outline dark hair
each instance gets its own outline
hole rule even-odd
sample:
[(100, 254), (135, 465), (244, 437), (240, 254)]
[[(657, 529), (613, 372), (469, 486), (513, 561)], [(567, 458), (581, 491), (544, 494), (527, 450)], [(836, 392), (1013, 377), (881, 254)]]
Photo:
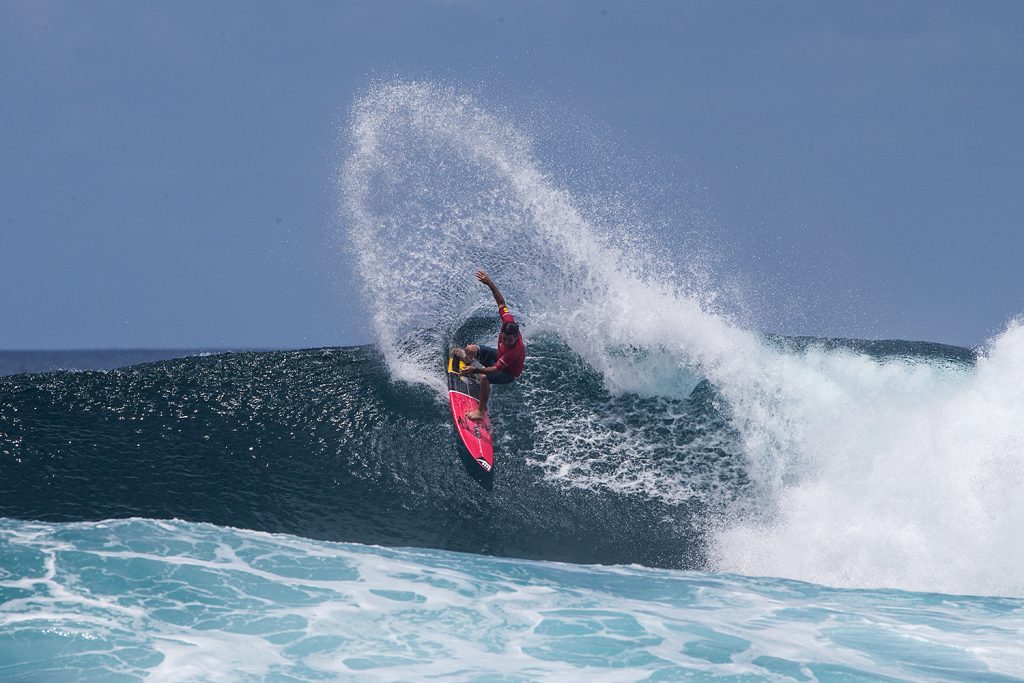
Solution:
[(518, 336), (519, 332), (518, 325), (514, 322), (505, 322), (502, 327), (502, 333), (506, 335), (513, 335)]

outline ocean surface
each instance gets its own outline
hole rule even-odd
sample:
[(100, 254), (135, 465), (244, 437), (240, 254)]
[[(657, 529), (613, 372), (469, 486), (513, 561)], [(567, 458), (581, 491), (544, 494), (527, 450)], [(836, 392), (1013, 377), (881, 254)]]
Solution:
[[(564, 680), (1024, 681), (1024, 325), (1014, 319), (976, 350), (928, 342), (787, 337), (756, 331), (718, 295), (715, 274), (696, 263), (668, 263), (617, 199), (579, 198), (545, 171), (529, 135), (457, 92), (423, 82), (374, 85), (356, 102), (341, 135), (346, 149), (337, 174), (339, 258), (350, 260), (375, 343), (363, 346), (279, 351), (182, 352), (146, 357), (0, 355), (0, 681), (539, 681)], [(471, 274), (487, 268), (520, 321), (528, 349), (526, 369), (518, 382), (492, 392), (496, 468), (487, 477), (470, 461), (452, 426), (442, 365), (451, 345), (494, 341), (499, 326), (490, 295)]]
[[(991, 547), (984, 566), (965, 571), (963, 554), (932, 564), (933, 547), (878, 554), (872, 544), (916, 523), (915, 540), (964, 531), (941, 508), (972, 509), (979, 501), (902, 500), (917, 513), (896, 515), (884, 508), (783, 548), (794, 526), (829, 524), (832, 510), (811, 521), (763, 513), (767, 491), (744, 461), (741, 434), (732, 426), (727, 402), (705, 379), (678, 400), (609, 392), (598, 373), (556, 338), (530, 338), (531, 365), (522, 382), (494, 395), (497, 464), (493, 476), (482, 477), (457, 440), (444, 398), (425, 386), (393, 381), (377, 346), (193, 356), (109, 370), (19, 374), (0, 381), (0, 680), (429, 680), (684, 680), (707, 677), (747, 680), (1024, 680), (1024, 603), (1020, 569), (990, 560), (1014, 548)], [(973, 351), (931, 344), (766, 339), (765, 344), (797, 357), (839, 353), (853, 362), (963, 374), (977, 372)], [(568, 411), (561, 388), (574, 386), (569, 422), (586, 426), (542, 437), (551, 415)], [(863, 511), (888, 504), (887, 495), (862, 488)], [(752, 527), (773, 542), (743, 544)], [(920, 473), (938, 483), (958, 473)], [(843, 478), (837, 488), (866, 486), (866, 482)]]
[(106, 370), (160, 360), (199, 355), (206, 355), (226, 351), (229, 349), (100, 349), (98, 350), (10, 350), (0, 351), (0, 377), (18, 374), (48, 372), (67, 370)]

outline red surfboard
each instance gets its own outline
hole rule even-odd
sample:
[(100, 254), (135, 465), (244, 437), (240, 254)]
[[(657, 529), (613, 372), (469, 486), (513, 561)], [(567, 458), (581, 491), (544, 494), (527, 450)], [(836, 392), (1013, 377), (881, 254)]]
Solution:
[(478, 408), (480, 388), (479, 383), (469, 378), (461, 377), (458, 373), (465, 365), (460, 359), (450, 356), (448, 366), (448, 375), (449, 397), (452, 413), (456, 428), (471, 457), (486, 473), (491, 473), (493, 466), (493, 452), (490, 420), (488, 415), (478, 422), (467, 419), (466, 414)]

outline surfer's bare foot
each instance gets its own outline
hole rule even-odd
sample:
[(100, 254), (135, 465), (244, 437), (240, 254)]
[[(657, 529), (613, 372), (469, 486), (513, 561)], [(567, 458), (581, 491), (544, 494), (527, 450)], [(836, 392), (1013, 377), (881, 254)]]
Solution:
[(483, 420), (486, 415), (479, 410), (474, 410), (467, 413), (466, 416), (469, 420), (473, 421), (478, 422)]

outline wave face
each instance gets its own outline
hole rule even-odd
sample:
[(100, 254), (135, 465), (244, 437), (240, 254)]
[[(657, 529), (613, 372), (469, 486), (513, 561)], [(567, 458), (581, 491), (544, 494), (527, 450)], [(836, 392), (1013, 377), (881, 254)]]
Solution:
[[(614, 396), (601, 387), (600, 377), (557, 341), (533, 340), (534, 370), (495, 399), (497, 464), (494, 476), (480, 481), (453, 429), (447, 403), (425, 387), (393, 382), (375, 347), (227, 354), (165, 361), (106, 372), (74, 372), (14, 376), (0, 381), (0, 516), (53, 521), (97, 520), (118, 517), (176, 518), (325, 539), (389, 545), (409, 545), (567, 561), (693, 567), (704, 564), (702, 540), (694, 527), (703, 503), (694, 497), (663, 501), (598, 483), (615, 481), (615, 470), (595, 459), (574, 487), (542, 465), (549, 444), (536, 436), (545, 412), (564, 409), (562, 393), (540, 368), (559, 366), (579, 390), (571, 406), (580, 417), (619, 435), (629, 428), (650, 432), (645, 447), (649, 462), (665, 460), (663, 471), (726, 497), (742, 491), (745, 480), (741, 461), (733, 453), (685, 445), (713, 441), (711, 434), (727, 429), (707, 390), (671, 404), (677, 425), (660, 416), (648, 430), (629, 425), (648, 420), (649, 399)], [(690, 457), (670, 466), (676, 448), (684, 448)], [(442, 373), (443, 352), (436, 348), (435, 370)]]
[(6, 561), (0, 580), (0, 677), (5, 680), (234, 681), (293, 680), (610, 680), (968, 680), (1011, 681), (1021, 674), (1019, 634), (1024, 627), (1024, 603), (1019, 599), (943, 596), (895, 591), (840, 590), (785, 580), (623, 567), (599, 567), (504, 559), (426, 549), (392, 549), (326, 542), (174, 521), (127, 520), (85, 524), (49, 524), (0, 520), (0, 548)]
[[(530, 366), (519, 382), (494, 392), (497, 464), (494, 476), (481, 479), (454, 432), (444, 397), (425, 386), (393, 381), (377, 347), (224, 354), (164, 361), (111, 371), (21, 375), (0, 379), (0, 516), (53, 521), (99, 520), (117, 517), (175, 518), (317, 538), (394, 546), (419, 546), (539, 559), (691, 569), (715, 568), (738, 538), (737, 558), (759, 548), (756, 533), (780, 533), (759, 516), (770, 490), (758, 482), (726, 400), (705, 380), (682, 398), (610, 392), (598, 373), (557, 337), (532, 337)], [(966, 350), (923, 344), (833, 343), (786, 340), (770, 342), (795, 358), (846, 358), (880, 373), (886, 367), (969, 376), (979, 371)], [(475, 339), (496, 331), (496, 320), (476, 320), (457, 331), (456, 338)], [(835, 487), (858, 486), (854, 476), (840, 471)], [(543, 434), (551, 418), (562, 422), (559, 433)], [(434, 356), (440, 374), (443, 347)], [(987, 592), (1014, 594), (999, 586)]]

